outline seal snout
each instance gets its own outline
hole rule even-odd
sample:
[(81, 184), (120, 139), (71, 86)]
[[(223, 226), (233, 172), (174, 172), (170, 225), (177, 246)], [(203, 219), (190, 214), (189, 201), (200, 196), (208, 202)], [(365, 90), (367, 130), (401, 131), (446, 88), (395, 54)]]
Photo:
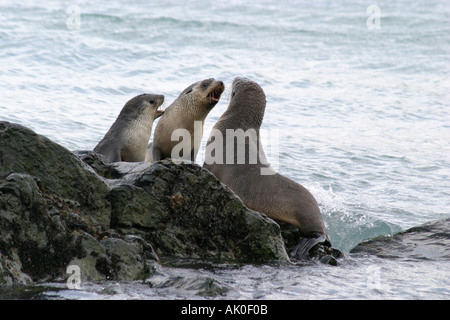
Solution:
[(155, 119), (163, 115), (164, 114), (164, 110), (157, 110), (163, 105), (165, 97), (164, 95), (154, 95), (154, 97), (153, 104), (151, 99), (150, 103), (154, 105), (155, 105), (156, 109)]
[(207, 96), (211, 103), (215, 103), (214, 104), (218, 102), (225, 88), (224, 83), (221, 81), (216, 81), (212, 83), (211, 89)]

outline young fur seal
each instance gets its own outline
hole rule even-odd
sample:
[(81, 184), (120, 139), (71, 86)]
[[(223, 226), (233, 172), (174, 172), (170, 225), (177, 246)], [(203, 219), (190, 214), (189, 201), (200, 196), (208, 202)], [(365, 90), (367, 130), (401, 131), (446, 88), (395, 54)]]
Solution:
[[(265, 214), (276, 221), (291, 224), (298, 228), (303, 237), (291, 252), (291, 257), (299, 259), (303, 258), (314, 245), (321, 243), (330, 246), (324, 223), (316, 200), (308, 190), (296, 182), (275, 172), (267, 162), (260, 140), (259, 131), (263, 120), (266, 104), (265, 93), (257, 83), (247, 79), (239, 77), (233, 80), (231, 99), (227, 109), (213, 128), (207, 143), (204, 167), (214, 174), (217, 178), (231, 189), (243, 202), (247, 207)], [(239, 141), (235, 136), (231, 136), (232, 141), (227, 146), (227, 136), (230, 140), (229, 132), (234, 131), (254, 132), (254, 136), (250, 134)], [(238, 149), (245, 150), (245, 157), (238, 157)], [(215, 142), (216, 148), (213, 153), (210, 148)], [(217, 156), (219, 146), (221, 155)], [(257, 152), (257, 157), (251, 154)], [(217, 136), (221, 136), (218, 143)]]
[(203, 133), (204, 120), (212, 109), (218, 102), (225, 88), (223, 82), (210, 78), (195, 83), (186, 88), (170, 106), (164, 111), (164, 115), (160, 118), (155, 129), (153, 141), (148, 147), (147, 151), (147, 155), (145, 160), (149, 162), (172, 158), (172, 151), (176, 145), (180, 143), (178, 140), (172, 142), (172, 134), (178, 129), (190, 136), (190, 151), (173, 157), (194, 162), (200, 146)]
[(103, 138), (94, 149), (95, 152), (105, 155), (110, 162), (117, 162), (121, 161), (130, 162), (139, 162), (145, 160), (146, 150), (151, 133), (154, 120), (162, 115), (165, 112), (157, 110), (164, 103), (164, 95), (146, 94), (141, 94), (128, 101), (123, 108), (116, 120)]

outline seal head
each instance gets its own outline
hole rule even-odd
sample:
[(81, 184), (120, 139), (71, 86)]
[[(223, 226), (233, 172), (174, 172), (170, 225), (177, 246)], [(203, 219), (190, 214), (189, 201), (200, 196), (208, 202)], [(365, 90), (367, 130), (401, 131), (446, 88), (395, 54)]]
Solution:
[(146, 161), (155, 161), (172, 158), (172, 150), (181, 141), (177, 140), (173, 140), (173, 133), (177, 130), (187, 133), (189, 139), (190, 147), (186, 152), (177, 155), (176, 157), (185, 160), (195, 161), (196, 156), (198, 152), (203, 134), (204, 121), (209, 113), (219, 101), (225, 87), (223, 82), (210, 78), (192, 84), (182, 91), (175, 101), (165, 110), (164, 114), (159, 120), (155, 130), (153, 142), (148, 147)]

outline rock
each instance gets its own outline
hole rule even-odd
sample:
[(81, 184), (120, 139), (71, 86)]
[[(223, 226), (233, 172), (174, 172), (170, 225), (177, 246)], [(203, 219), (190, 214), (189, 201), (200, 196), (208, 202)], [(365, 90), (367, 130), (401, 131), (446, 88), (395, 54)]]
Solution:
[[(83, 281), (128, 280), (144, 279), (152, 274), (160, 261), (157, 254), (162, 256), (213, 260), (223, 262), (249, 262), (290, 261), (286, 253), (278, 224), (260, 213), (247, 209), (235, 195), (206, 170), (195, 164), (185, 164), (166, 161), (155, 163), (108, 163), (99, 155), (92, 152), (77, 152), (78, 156), (48, 139), (22, 126), (0, 121), (0, 243), (0, 284), (22, 284), (46, 281), (63, 281), (68, 278), (67, 267), (75, 265), (79, 267)], [(216, 286), (208, 284), (205, 295)]]
[(169, 288), (172, 290), (190, 292), (195, 296), (200, 296), (208, 298), (214, 298), (226, 295), (232, 289), (229, 285), (222, 283), (216, 279), (208, 276), (201, 276), (179, 275), (175, 276), (156, 276), (145, 281), (151, 288)]
[(63, 199), (69, 199), (79, 204), (80, 208), (87, 216), (100, 225), (109, 227), (110, 211), (110, 204), (105, 198), (109, 190), (108, 186), (95, 174), (93, 170), (67, 149), (36, 133), (20, 125), (7, 122), (0, 122), (0, 175), (6, 176), (12, 173), (24, 173), (37, 178), (42, 182), (42, 186), (45, 190), (58, 196)]
[(3, 257), (9, 260), (9, 266), (14, 266), (6, 276), (0, 278), (0, 283), (23, 283), (27, 283), (30, 278), (34, 281), (45, 280), (59, 276), (63, 273), (70, 259), (81, 252), (81, 248), (72, 233), (64, 227), (59, 216), (51, 214), (47, 207), (47, 202), (42, 196), (34, 179), (28, 175), (13, 173), (0, 183), (0, 251)]
[(213, 259), (232, 262), (283, 261), (289, 260), (286, 253), (278, 224), (264, 215), (246, 208), (238, 197), (219, 181), (207, 170), (193, 163), (183, 163), (166, 160), (155, 163), (133, 163), (121, 162), (109, 164), (92, 152), (76, 152), (88, 163), (95, 163), (96, 171), (106, 178), (113, 176), (115, 178), (107, 181), (112, 188), (107, 198), (111, 204), (111, 227), (125, 234), (138, 234), (152, 244), (159, 256), (176, 256), (184, 258)]
[(131, 185), (119, 185), (111, 190), (108, 196), (108, 198), (112, 205), (111, 222), (112, 227), (126, 232), (126, 228), (136, 228), (142, 232), (138, 231), (138, 233), (144, 233), (151, 228), (155, 229), (158, 228), (160, 223), (166, 221), (167, 213), (164, 207), (153, 197), (147, 193), (144, 189)]
[(153, 273), (155, 264), (158, 260), (157, 256), (154, 252), (152, 247), (147, 241), (137, 236), (129, 235), (124, 237), (124, 239), (114, 238), (106, 238), (100, 242), (105, 246), (108, 255), (113, 263), (113, 279), (128, 279), (137, 280), (146, 278)]
[(30, 276), (22, 272), (22, 265), (19, 258), (17, 254), (17, 250), (13, 250), (9, 253), (9, 257), (5, 257), (0, 251), (0, 285), (26, 284), (31, 284), (33, 281)]
[(97, 153), (93, 151), (81, 150), (71, 151), (85, 163), (89, 165), (98, 175), (107, 179), (118, 179), (123, 175), (115, 170), (114, 166), (110, 165), (108, 161), (105, 156)]
[[(339, 250), (326, 245), (321, 243), (312, 247), (308, 253), (308, 258), (311, 260), (317, 260), (324, 264), (327, 264), (335, 266), (339, 264), (337, 259), (344, 257), (344, 254)], [(297, 227), (287, 224), (281, 224), (281, 233), (287, 252), (291, 252), (302, 237)]]
[(108, 198), (112, 205), (112, 227), (124, 233), (138, 233), (152, 244), (159, 256), (176, 256), (186, 258), (213, 259), (223, 261), (255, 262), (260, 261), (289, 261), (285, 251), (278, 224), (264, 215), (246, 208), (238, 197), (219, 181), (207, 170), (195, 164), (176, 163), (166, 160), (151, 164), (137, 164), (134, 170), (130, 169), (130, 164), (126, 164), (126, 169), (115, 168), (120, 172), (127, 172), (121, 180), (127, 184), (116, 185), (110, 193)]
[(125, 236), (123, 239), (119, 238), (106, 237), (99, 241), (86, 233), (81, 236), (82, 239), (81, 244), (85, 251), (81, 257), (77, 257), (69, 262), (68, 266), (78, 266), (80, 270), (82, 282), (87, 281), (99, 281), (106, 280), (127, 281), (144, 279), (153, 273), (156, 264), (158, 259), (151, 246), (146, 241), (139, 237), (135, 236)]
[(138, 237), (125, 235), (123, 239), (106, 237), (105, 239), (97, 239), (102, 236), (96, 232), (97, 228), (90, 228), (88, 222), (71, 210), (70, 206), (61, 205), (64, 201), (52, 195), (51, 199), (40, 189), (34, 178), (28, 175), (13, 173), (0, 182), (0, 284), (24, 284), (54, 280), (63, 280), (66, 276), (67, 267), (71, 265), (77, 265), (81, 270), (82, 279), (88, 281), (101, 281), (106, 279), (117, 280), (131, 280), (142, 279), (151, 274), (153, 265), (157, 262), (157, 258), (148, 242)]
[(73, 257), (67, 264), (67, 269), (72, 266), (77, 266), (80, 271), (80, 278), (81, 282), (89, 281), (98, 282), (109, 279), (113, 279), (113, 269), (111, 260), (108, 256), (105, 247), (94, 237), (88, 233), (81, 231), (77, 238), (82, 249), (78, 255)]
[[(142, 239), (138, 240), (110, 232), (111, 205), (106, 198), (111, 188), (88, 166), (68, 150), (22, 126), (0, 121), (0, 210), (0, 284), (21, 284), (53, 280), (62, 280), (67, 277), (66, 270), (69, 265), (78, 264), (82, 270), (82, 274), (85, 280), (99, 281), (107, 279), (130, 280), (141, 278), (150, 272), (152, 264), (158, 261), (149, 243)], [(106, 232), (122, 239), (112, 240), (103, 240)]]
[(374, 255), (385, 258), (419, 259), (422, 260), (444, 260), (448, 261), (450, 258), (450, 218), (446, 219), (427, 223), (421, 226), (411, 228), (405, 231), (392, 236), (382, 236), (359, 244), (349, 252), (352, 254), (365, 254)]

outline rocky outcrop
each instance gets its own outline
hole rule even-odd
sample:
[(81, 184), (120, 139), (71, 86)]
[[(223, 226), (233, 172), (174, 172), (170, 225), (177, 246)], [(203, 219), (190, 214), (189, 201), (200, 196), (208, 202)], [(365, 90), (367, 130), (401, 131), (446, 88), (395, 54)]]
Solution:
[(250, 210), (225, 186), (206, 170), (197, 165), (164, 161), (153, 164), (145, 163), (122, 163), (108, 164), (101, 155), (90, 152), (80, 152), (75, 154), (46, 138), (22, 126), (0, 121), (0, 284), (27, 283), (39, 281), (60, 280), (67, 278), (66, 270), (69, 265), (79, 266), (83, 280), (100, 281), (105, 279), (126, 280), (142, 279), (150, 276), (157, 263), (164, 263), (164, 257), (207, 259), (222, 262), (237, 262), (242, 263), (280, 261), (289, 261), (278, 224), (260, 213)]
[(9, 173), (21, 173), (28, 174), (40, 180), (42, 188), (48, 193), (70, 201), (82, 208), (92, 221), (102, 225), (108, 225), (110, 217), (110, 205), (105, 197), (109, 190), (107, 184), (99, 179), (95, 173), (72, 153), (63, 147), (53, 142), (47, 138), (19, 125), (4, 122), (0, 122), (0, 176), (4, 177)]
[(381, 236), (361, 243), (351, 250), (349, 253), (361, 255), (375, 255), (384, 258), (400, 259), (439, 260), (449, 261), (450, 257), (450, 218), (441, 220), (430, 222), (420, 226), (414, 227), (393, 236)]
[(149, 243), (139, 237), (123, 236), (112, 238), (105, 235), (105, 226), (93, 224), (79, 209), (73, 202), (45, 192), (40, 186), (41, 182), (29, 175), (13, 173), (0, 181), (0, 284), (30, 283), (38, 281), (43, 281), (63, 279), (66, 275), (67, 266), (76, 265), (82, 270), (82, 280), (122, 279), (139, 279), (150, 273), (152, 266), (158, 260)]
[(121, 232), (139, 234), (150, 240), (159, 255), (163, 255), (230, 261), (256, 262), (287, 259), (279, 226), (269, 218), (245, 207), (239, 199), (205, 169), (195, 164), (176, 164), (171, 161), (162, 161), (149, 166), (148, 169), (137, 175), (132, 173), (133, 177), (123, 179), (133, 184), (122, 184), (114, 187), (109, 195), (109, 199), (113, 207), (112, 216), (112, 226)]

